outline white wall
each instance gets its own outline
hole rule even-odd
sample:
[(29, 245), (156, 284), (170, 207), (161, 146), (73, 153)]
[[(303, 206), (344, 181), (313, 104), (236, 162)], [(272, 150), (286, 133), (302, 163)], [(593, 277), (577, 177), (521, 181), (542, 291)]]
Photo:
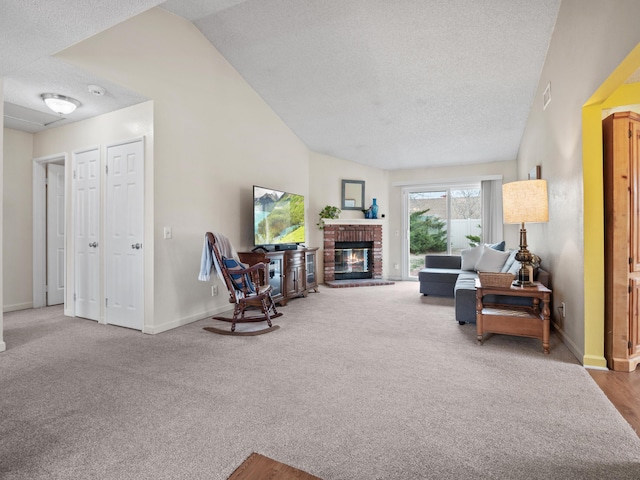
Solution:
[[(159, 332), (200, 318), (229, 307), (224, 291), (216, 298), (211, 297), (211, 284), (197, 281), (204, 234), (207, 230), (227, 234), (238, 251), (252, 248), (252, 188), (254, 184), (299, 193), (309, 198), (309, 158), (307, 148), (190, 22), (160, 9), (152, 9), (57, 54), (59, 58), (140, 93), (154, 100), (154, 155), (153, 176), (148, 186), (154, 190), (152, 204), (147, 213), (150, 217), (153, 249), (153, 261), (144, 268), (151, 287), (146, 290), (146, 332)], [(163, 240), (163, 226), (172, 226), (174, 239)], [(313, 218), (307, 206), (307, 223)]]
[(3, 222), (4, 226), (2, 238), (3, 260), (3, 312), (28, 308), (32, 307), (32, 240), (33, 236), (32, 207), (32, 179), (33, 135), (29, 133), (4, 128), (3, 197)]
[[(516, 180), (517, 165), (515, 161), (506, 161), (467, 165), (461, 167), (457, 166), (399, 170), (390, 171), (388, 177), (390, 189), (390, 214), (389, 231), (394, 232), (390, 236), (390, 265), (402, 265), (402, 249), (404, 240), (403, 231), (403, 198), (402, 191), (405, 186), (413, 186), (428, 185), (436, 183), (448, 183), (492, 176), (502, 176), (504, 184)], [(508, 248), (516, 248), (518, 244), (518, 228), (514, 225), (505, 225), (505, 240)], [(400, 276), (401, 270), (392, 271), (392, 277)], [(398, 235), (394, 235), (397, 230)]]
[[(318, 228), (319, 212), (327, 205), (341, 207), (342, 179), (363, 180), (365, 184), (365, 207), (369, 207), (375, 197), (379, 208), (378, 217), (385, 215), (386, 223), (383, 224), (383, 278), (390, 276), (389, 269), (390, 244), (389, 237), (389, 220), (391, 216), (388, 181), (388, 172), (380, 169), (366, 166), (320, 153), (310, 152), (308, 212), (307, 221), (308, 226), (307, 235), (309, 246), (320, 246), (318, 258), (319, 281), (323, 282), (323, 232)], [(340, 215), (340, 219), (364, 219), (363, 213), (356, 210), (345, 210)]]
[[(521, 145), (518, 161), (518, 179), (525, 179), (527, 171), (536, 164), (542, 165), (542, 178), (548, 181), (549, 197), (549, 223), (528, 228), (528, 241), (540, 254), (547, 268), (551, 271), (554, 290), (554, 303), (566, 302), (567, 316), (563, 322), (554, 311), (555, 320), (567, 344), (579, 359), (583, 359), (585, 339), (584, 334), (585, 304), (583, 197), (590, 192), (583, 192), (582, 143), (582, 107), (617, 66), (640, 41), (640, 31), (637, 20), (640, 16), (640, 2), (619, 0), (563, 0)], [(542, 93), (551, 81), (551, 104), (543, 111)]]

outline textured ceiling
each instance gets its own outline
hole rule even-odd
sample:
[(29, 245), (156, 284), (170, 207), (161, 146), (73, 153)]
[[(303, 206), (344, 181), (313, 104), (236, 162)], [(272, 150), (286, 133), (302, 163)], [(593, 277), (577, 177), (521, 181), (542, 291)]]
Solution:
[[(170, 0), (160, 6), (192, 21), (311, 150), (365, 164), (390, 169), (509, 160), (516, 158), (525, 123), (532, 104), (561, 0), (313, 0)], [(0, 0), (0, 73), (6, 76), (5, 96), (9, 97), (17, 85), (29, 83), (29, 67), (42, 71), (36, 64), (55, 52), (160, 2), (152, 1), (113, 0), (109, 2), (92, 2), (56, 0), (40, 1)], [(49, 26), (51, 12), (72, 12), (63, 16), (63, 28)], [(141, 101), (131, 92), (115, 92), (112, 96), (131, 95), (130, 102)], [(85, 78), (83, 82), (100, 80)]]
[(400, 1), (340, 0), (304, 1), (297, 0), (226, 2), (230, 8), (206, 10), (206, 6), (217, 2), (169, 0), (162, 7), (189, 18), (242, 75), (311, 150), (387, 169), (432, 165), (461, 164), (515, 159), (540, 76), (561, 0), (404, 0)]
[[(74, 122), (148, 100), (142, 96), (67, 65), (51, 56), (59, 51), (159, 4), (162, 0), (110, 0), (106, 2), (79, 0), (0, 0), (0, 77), (4, 77), (5, 127), (32, 133)], [(41, 100), (40, 94), (49, 92), (70, 96), (80, 101), (82, 106), (66, 117), (54, 116)], [(106, 89), (106, 94), (101, 97), (92, 96), (87, 89), (89, 84), (98, 84)]]

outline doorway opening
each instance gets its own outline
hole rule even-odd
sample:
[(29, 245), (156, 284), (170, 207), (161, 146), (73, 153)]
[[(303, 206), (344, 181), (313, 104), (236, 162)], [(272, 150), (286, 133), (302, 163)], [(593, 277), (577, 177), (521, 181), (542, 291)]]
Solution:
[[(66, 212), (68, 200), (64, 194), (66, 188), (65, 183), (66, 175), (67, 153), (33, 159), (33, 248), (33, 308), (39, 308), (51, 305), (63, 303), (65, 315), (71, 315), (68, 311), (70, 307), (65, 298), (66, 260)], [(51, 295), (46, 291), (50, 289)], [(54, 194), (48, 195), (48, 191)]]

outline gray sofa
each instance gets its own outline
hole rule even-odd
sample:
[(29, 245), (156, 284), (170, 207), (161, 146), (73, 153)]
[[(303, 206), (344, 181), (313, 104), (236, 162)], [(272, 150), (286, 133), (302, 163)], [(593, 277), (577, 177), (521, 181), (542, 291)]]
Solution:
[[(418, 275), (420, 286), (420, 294), (455, 298), (455, 318), (461, 325), (467, 323), (475, 323), (476, 319), (475, 298), (476, 291), (475, 286), (475, 280), (479, 277), (475, 271), (461, 270), (462, 263), (461, 256), (449, 255), (433, 255), (427, 254), (425, 258), (425, 268), (421, 269)], [(509, 304), (532, 304), (530, 299), (520, 297), (494, 296), (486, 300), (490, 302)], [(546, 286), (550, 287), (550, 278), (549, 273), (538, 267), (535, 278)]]

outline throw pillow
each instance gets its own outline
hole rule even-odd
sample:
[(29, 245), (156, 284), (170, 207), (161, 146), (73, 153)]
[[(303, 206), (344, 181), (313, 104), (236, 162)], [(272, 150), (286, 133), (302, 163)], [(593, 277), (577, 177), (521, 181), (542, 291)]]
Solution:
[(246, 282), (247, 287), (250, 293), (255, 293), (255, 287), (248, 274), (234, 274), (233, 271), (236, 270), (242, 270), (246, 267), (244, 265), (239, 263), (234, 259), (230, 259), (223, 257), (223, 261), (229, 272), (232, 280), (235, 285), (234, 286), (238, 291), (242, 291)]
[(501, 272), (506, 260), (509, 256), (511, 252), (505, 252), (489, 248), (485, 248), (475, 266), (475, 270), (483, 272)]
[(495, 250), (504, 251), (505, 249), (505, 241), (500, 241), (502, 242), (491, 244), (484, 244), (487, 246)]
[(461, 270), (475, 271), (476, 264), (480, 257), (484, 249), (484, 245), (482, 244), (472, 248), (466, 249), (461, 251)]
[(518, 277), (518, 273), (521, 267), (521, 262), (515, 259), (508, 271), (508, 273), (511, 273)]
[(509, 250), (510, 254), (505, 263), (501, 271), (503, 273), (508, 273), (512, 265), (515, 260), (515, 257), (519, 250), (517, 249)]

